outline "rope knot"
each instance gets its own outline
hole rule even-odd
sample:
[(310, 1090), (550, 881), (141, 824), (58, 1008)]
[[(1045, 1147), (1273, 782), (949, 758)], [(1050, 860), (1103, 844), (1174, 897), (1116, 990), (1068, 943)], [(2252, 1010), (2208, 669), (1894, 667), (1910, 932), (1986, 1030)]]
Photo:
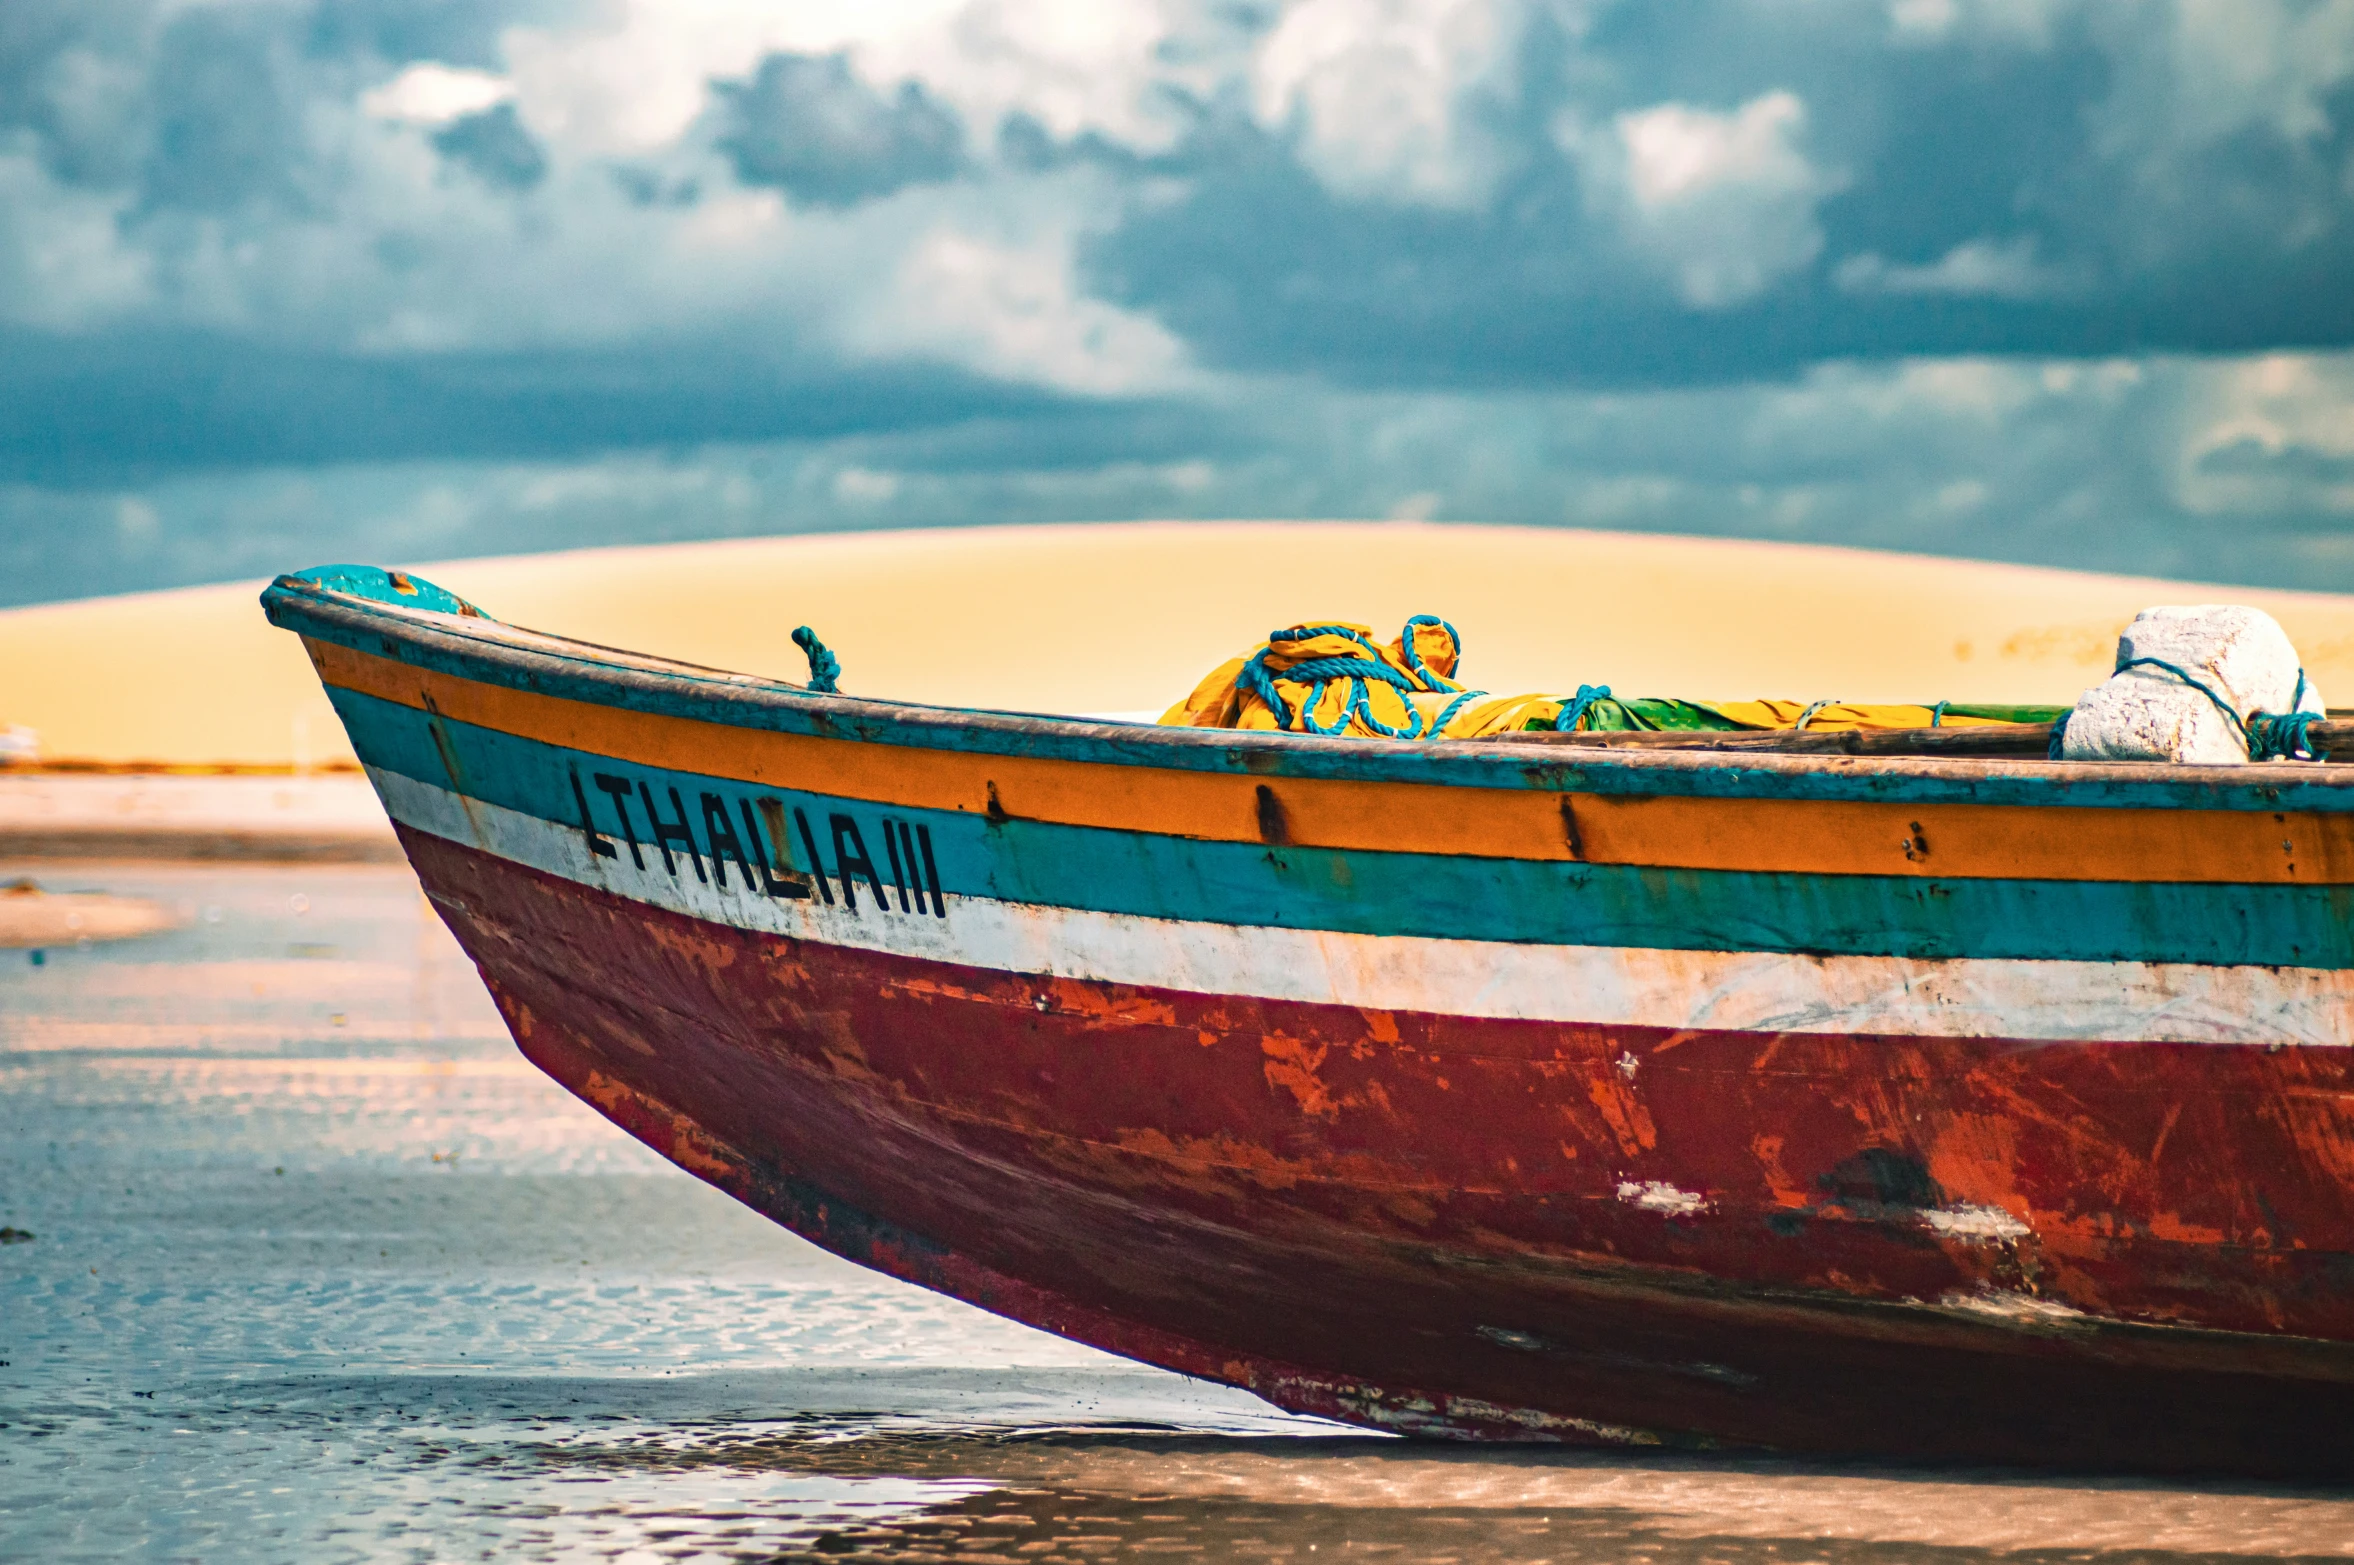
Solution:
[(2251, 761), (2269, 760), (2277, 757), (2305, 761), (2324, 761), (2330, 752), (2315, 742), (2310, 732), (2313, 725), (2326, 721), (2326, 713), (2300, 710), (2283, 714), (2261, 712), (2251, 713), (2246, 726)]
[(1563, 704), (1555, 719), (1554, 729), (1559, 732), (1575, 732), (1595, 704), (1601, 701), (1614, 699), (1609, 685), (1596, 686), (1581, 683), (1571, 700)]
[(791, 632), (791, 639), (804, 653), (808, 663), (810, 676), (807, 688), (816, 693), (839, 693), (840, 660), (818, 637), (811, 627), (804, 625)]

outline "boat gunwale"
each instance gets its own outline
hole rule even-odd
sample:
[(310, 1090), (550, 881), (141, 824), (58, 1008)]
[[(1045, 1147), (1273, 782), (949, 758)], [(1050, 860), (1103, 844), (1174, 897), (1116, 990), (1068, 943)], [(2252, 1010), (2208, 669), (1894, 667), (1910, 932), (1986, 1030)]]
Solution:
[(2253, 766), (1973, 757), (1825, 755), (1677, 748), (1527, 747), (1486, 741), (1415, 741), (1109, 722), (1047, 714), (932, 705), (812, 690), (788, 680), (706, 667), (477, 617), (454, 615), (328, 589), (297, 575), (275, 579), (260, 599), (271, 624), (373, 656), (389, 657), (435, 672), (554, 698), (733, 727), (860, 743), (1197, 772), (1587, 794), (1822, 799), (2071, 807), (2354, 813), (2354, 768), (2284, 762)]

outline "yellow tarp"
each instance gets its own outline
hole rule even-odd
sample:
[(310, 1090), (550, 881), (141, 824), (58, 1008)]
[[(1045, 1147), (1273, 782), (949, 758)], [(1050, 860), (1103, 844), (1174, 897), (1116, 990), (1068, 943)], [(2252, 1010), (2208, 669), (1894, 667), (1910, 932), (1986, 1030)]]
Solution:
[[(1347, 736), (1466, 739), (1528, 728), (1552, 728), (1572, 698), (1554, 694), (1491, 695), (1466, 689), (1457, 680), (1461, 644), (1452, 627), (1432, 616), (1417, 616), (1390, 642), (1375, 644), (1369, 627), (1349, 622), (1316, 620), (1276, 632), (1252, 652), (1219, 665), (1188, 696), (1158, 719), (1162, 725), (1298, 731)], [(1613, 702), (1613, 726), (1712, 727), (1759, 730), (1790, 729), (1804, 719), (1809, 730), (1946, 726), (1979, 726), (2000, 720), (1937, 710), (1925, 705), (1758, 700), (1725, 702)], [(1700, 722), (1644, 722), (1639, 711), (1653, 705), (1690, 709)], [(1577, 726), (1590, 729), (1600, 715), (1590, 701)]]

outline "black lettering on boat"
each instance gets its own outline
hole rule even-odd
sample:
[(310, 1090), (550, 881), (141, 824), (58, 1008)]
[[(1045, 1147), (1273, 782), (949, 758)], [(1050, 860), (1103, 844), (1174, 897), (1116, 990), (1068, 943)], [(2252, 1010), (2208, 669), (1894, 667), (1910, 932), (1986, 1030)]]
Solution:
[(627, 801), (632, 785), (629, 780), (600, 773), (593, 773), (592, 780), (599, 789), (611, 796), (617, 814), (621, 821), (624, 835), (635, 867), (642, 870), (646, 867), (627, 809)]
[[(889, 816), (882, 820), (882, 833), (895, 887), (898, 893), (901, 913), (910, 911), (907, 865), (912, 863), (912, 857), (903, 862), (896, 834), (900, 830), (899, 823)], [(917, 889), (919, 900), (921, 895), (921, 886), (919, 878)]]
[(847, 814), (836, 812), (828, 816), (839, 882), (845, 907), (855, 913), (856, 906), (852, 875), (854, 868), (865, 877), (883, 911), (888, 912), (889, 906), (879, 873), (867, 850), (855, 820)]
[(705, 837), (709, 845), (715, 881), (721, 890), (727, 887), (726, 857), (732, 854), (735, 858), (747, 892), (757, 891), (759, 885), (742, 841), (738, 838), (729, 817), (726, 802), (718, 793), (705, 791), (699, 797)]
[(908, 822), (901, 820), (896, 825), (897, 838), (914, 887), (914, 911), (919, 915), (926, 911), (926, 882), (919, 858), (914, 834)]
[(805, 900), (812, 896), (808, 878), (790, 869), (782, 802), (774, 797), (763, 797), (757, 801), (760, 813), (767, 823), (767, 841), (755, 820), (753, 801), (738, 799), (745, 830), (745, 841), (759, 865), (761, 887), (771, 898)]
[(926, 876), (930, 884), (933, 908), (938, 917), (947, 918), (928, 825), (918, 824), (916, 828), (917, 842), (920, 846), (922, 861)]
[(819, 853), (815, 839), (805, 813), (797, 805), (793, 811), (794, 820), (801, 840), (809, 857), (811, 875), (815, 886), (825, 905), (831, 906), (835, 900), (828, 882), (823, 860)]
[(570, 771), (569, 778), (578, 808), (580, 828), (586, 845), (595, 857), (616, 858), (619, 854), (613, 843), (596, 830), (576, 771)]
[(665, 868), (675, 878), (677, 874), (670, 844), (677, 843), (683, 846), (691, 857), (699, 881), (707, 883), (709, 879), (679, 791), (674, 787), (667, 789), (678, 818), (675, 822), (665, 822), (660, 816), (648, 785), (641, 781), (639, 787), (654, 843), (661, 852)]

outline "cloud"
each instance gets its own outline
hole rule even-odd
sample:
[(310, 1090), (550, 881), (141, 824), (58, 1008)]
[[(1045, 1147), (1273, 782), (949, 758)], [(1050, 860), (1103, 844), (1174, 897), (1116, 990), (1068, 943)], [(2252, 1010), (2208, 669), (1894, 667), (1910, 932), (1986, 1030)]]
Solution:
[(917, 431), (986, 418), (1031, 420), (1050, 430), (1068, 398), (932, 364), (831, 368), (769, 357), (755, 344), (709, 337), (650, 350), (636, 346), (588, 352), (351, 355), (259, 346), (220, 334), (118, 335), (14, 332), (0, 335), (0, 479), (75, 490), (154, 481), (173, 472), (419, 460), (548, 459), (621, 449), (832, 436), (867, 430)]
[(2189, 409), (2188, 430), (2176, 454), (2175, 486), (2187, 508), (2218, 517), (2267, 512), (2305, 518), (2306, 531), (2354, 531), (2354, 365), (2344, 355), (2268, 354), (2221, 366), (2203, 382)]
[(2354, 590), (2354, 493), (2348, 492), (2354, 353), (2097, 361), (1961, 358), (1822, 366), (1782, 383), (1596, 392), (1343, 392), (1290, 382), (1149, 404), (1079, 400), (966, 410), (918, 429), (881, 418), (748, 443), (679, 441), (634, 451), (223, 468), (76, 489), (0, 483), (0, 602), (253, 574), (330, 556), (404, 559), (795, 530), (1142, 517), (1429, 515), (1433, 519), (1599, 525), (1710, 535), (1761, 536), (2321, 589)]
[(162, 27), (145, 93), (150, 116), (147, 155), (140, 173), (141, 192), (147, 208), (220, 215), (258, 202), (289, 206), (302, 201), (305, 142), (286, 41), (267, 12), (221, 8), (182, 11)]
[[(502, 59), (505, 35), (518, 26), (577, 19), (582, 9), (576, 0), (313, 0), (291, 12), (305, 55), (323, 61), (362, 59), (392, 62), (427, 62), (435, 68), (472, 69), (494, 74)], [(470, 103), (451, 110), (451, 115), (476, 111), (488, 104)], [(115, 5), (146, 4), (148, 0), (108, 0)]]
[(2037, 242), (2030, 236), (2008, 241), (1979, 238), (1959, 243), (1931, 264), (1915, 265), (1891, 263), (1874, 251), (1848, 257), (1833, 272), (1838, 288), (1860, 294), (1931, 295), (2025, 300), (2057, 293), (2071, 282), (2068, 273), (2045, 265), (2037, 259)]
[(1810, 264), (1825, 246), (1816, 208), (1846, 181), (1810, 162), (1801, 145), (1806, 122), (1805, 103), (1788, 90), (1772, 90), (1724, 113), (1672, 101), (1617, 114), (1606, 132), (1594, 132), (1566, 115), (1555, 132), (1564, 149), (1585, 167), (1595, 202), (1622, 223), (1629, 243), (1667, 267), (1683, 300), (1694, 307), (1716, 309), (1754, 299), (1780, 278)]
[(962, 126), (916, 82), (902, 82), (888, 97), (855, 78), (847, 54), (816, 56), (770, 54), (749, 81), (715, 83), (723, 129), (716, 142), (744, 184), (778, 186), (798, 200), (821, 206), (845, 207), (917, 184), (952, 179), (962, 164)]
[[(884, 0), (852, 8), (721, 0), (0, 0), (0, 478), (13, 516), (76, 569), (198, 571), (297, 477), (329, 487), (390, 540), (455, 526), (532, 547), (576, 524), (597, 537), (735, 528), (786, 513), (848, 525), (1145, 510), (1464, 515), (1749, 531), (2088, 560), (2143, 554), (2290, 579), (2343, 517), (2354, 295), (2354, 0), (1697, 0), (1669, 10), (1625, 0)], [(66, 582), (20, 549), (0, 564)], [(711, 488), (683, 476), (711, 451)]]
[[(2256, 436), (2242, 435), (2204, 453), (2195, 461), (2198, 473), (2238, 479), (2259, 479), (2290, 486), (2312, 486), (2335, 490), (2354, 487), (2354, 450), (2325, 450), (2299, 442), (2268, 444)], [(2354, 511), (2354, 503), (2333, 508)]]
[[(1023, 255), (1065, 249), (1072, 305), (1167, 332), (1193, 366), (1388, 385), (1575, 384), (1777, 374), (1840, 355), (2309, 347), (2354, 340), (2354, 204), (2344, 172), (2354, 159), (2354, 0), (2217, 9), (2209, 0), (2157, 0), (2133, 20), (2089, 0), (1833, 0), (1803, 8), (1698, 0), (1676, 27), (1628, 0), (1311, 0), (1264, 10), (1189, 0), (912, 0), (832, 11), (735, 0), (14, 0), (0, 42), (0, 158), (30, 158), (43, 175), (0, 222), (0, 272), (31, 290), (0, 307), (23, 322), (258, 332), (325, 351), (548, 351), (736, 327), (801, 353), (924, 353), (906, 334), (849, 332), (947, 230)], [(975, 363), (970, 325), (932, 311), (940, 358)], [(1010, 375), (1036, 375), (1036, 354), (1000, 356)]]
[(515, 89), (511, 80), (489, 71), (453, 67), (434, 60), (408, 66), (390, 81), (361, 93), (359, 103), (365, 112), (380, 119), (439, 126), (461, 118), (476, 115), (513, 99)]
[(985, 375), (1087, 395), (1137, 395), (1178, 389), (1189, 376), (1184, 346), (1153, 320), (1085, 296), (1077, 286), (1069, 239), (1050, 236), (1027, 244), (1005, 244), (945, 226), (929, 234), (907, 254), (893, 286), (850, 330), (849, 343), (857, 350), (882, 357), (933, 353)]
[(445, 158), (464, 166), (489, 185), (513, 191), (528, 190), (544, 181), (548, 172), (548, 158), (541, 144), (522, 126), (513, 103), (502, 104), (457, 118), (433, 133), (432, 144)]
[(68, 185), (55, 180), (36, 157), (20, 151), (0, 150), (0, 322), (22, 327), (67, 330), (124, 313), (152, 295), (152, 266), (148, 255), (119, 244), (125, 203), (121, 198)]
[(2055, 0), (1888, 0), (1887, 14), (1892, 40), (1900, 46), (1930, 46), (1959, 40), (2009, 42), (2039, 47), (2049, 43), (2058, 13), (2068, 8)]
[(1501, 86), (1520, 28), (1510, 0), (1304, 0), (1288, 9), (1255, 54), (1251, 85), (1254, 110), (1262, 126), (1294, 136), (1304, 163), (1337, 192), (1353, 199), (1473, 208), (1486, 200), (1502, 171), (1508, 151), (1479, 121), (1475, 95)]

